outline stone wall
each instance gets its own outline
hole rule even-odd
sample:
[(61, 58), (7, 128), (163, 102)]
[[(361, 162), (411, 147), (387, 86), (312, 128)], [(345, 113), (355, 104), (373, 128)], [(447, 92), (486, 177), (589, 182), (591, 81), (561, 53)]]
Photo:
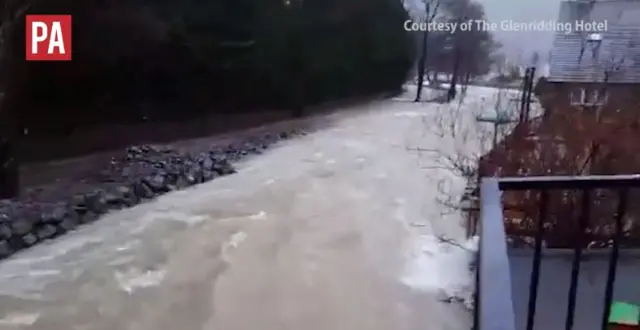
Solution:
[(5, 258), (20, 250), (71, 231), (83, 224), (91, 223), (107, 212), (133, 206), (150, 200), (162, 194), (212, 180), (218, 177), (235, 173), (236, 171), (232, 163), (246, 156), (263, 152), (271, 145), (281, 140), (300, 133), (295, 131), (288, 131), (277, 134), (265, 134), (259, 137), (248, 138), (242, 142), (220, 147), (214, 147), (205, 152), (189, 153), (172, 148), (147, 145), (129, 147), (122, 157), (114, 158), (102, 169), (96, 169), (94, 173), (74, 183), (73, 187), (59, 187), (58, 192), (53, 194), (37, 190), (20, 198), (11, 200), (0, 200), (0, 259)]

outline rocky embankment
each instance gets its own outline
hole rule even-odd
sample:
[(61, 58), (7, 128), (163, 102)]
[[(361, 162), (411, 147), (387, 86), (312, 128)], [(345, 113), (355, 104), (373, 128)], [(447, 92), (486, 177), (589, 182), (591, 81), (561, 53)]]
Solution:
[(132, 206), (149, 200), (162, 194), (212, 180), (218, 177), (235, 173), (233, 162), (249, 155), (259, 154), (276, 142), (302, 133), (294, 130), (277, 134), (266, 134), (222, 147), (212, 147), (207, 151), (195, 153), (182, 151), (172, 147), (148, 145), (129, 147), (122, 157), (115, 157), (101, 169), (96, 169), (96, 173), (71, 187), (62, 187), (58, 193), (52, 194), (45, 189), (36, 190), (24, 197), (13, 200), (0, 200), (0, 259), (5, 258), (20, 250), (71, 231), (83, 224), (91, 223), (107, 212)]

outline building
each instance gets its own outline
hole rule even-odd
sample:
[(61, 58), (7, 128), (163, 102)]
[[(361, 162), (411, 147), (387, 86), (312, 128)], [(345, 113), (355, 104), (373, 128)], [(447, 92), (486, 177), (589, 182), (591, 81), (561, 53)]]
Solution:
[[(599, 31), (557, 31), (551, 56), (549, 76), (537, 93), (539, 100), (547, 111), (544, 117), (522, 123), (495, 148), (482, 157), (479, 168), (481, 175), (503, 177), (563, 175), (567, 176), (640, 173), (640, 145), (637, 141), (640, 134), (640, 1), (602, 0), (593, 2), (575, 1), (561, 2), (560, 20), (575, 27), (576, 21), (606, 23), (606, 29)], [(550, 247), (567, 247), (579, 215), (574, 206), (580, 195), (572, 192), (552, 198), (553, 202), (546, 207), (550, 217), (555, 219), (547, 240)], [(512, 191), (503, 193), (503, 202), (509, 207), (504, 212), (508, 232), (526, 236), (536, 220), (539, 203), (537, 195), (528, 195), (528, 192)], [(640, 216), (640, 204), (629, 205), (629, 215), (634, 218), (633, 239), (640, 241), (640, 225), (634, 224)], [(591, 209), (592, 214), (604, 211), (613, 199), (604, 195)], [(592, 222), (597, 228), (605, 228), (606, 216)], [(632, 200), (640, 199), (640, 192), (634, 191)]]
[(640, 1), (626, 0), (601, 0), (599, 1), (563, 1), (560, 6), (559, 23), (571, 29), (556, 29), (553, 47), (550, 58), (548, 79), (539, 96), (541, 103), (548, 110), (571, 107), (583, 109), (596, 107), (600, 109), (610, 108), (616, 110), (640, 105)]

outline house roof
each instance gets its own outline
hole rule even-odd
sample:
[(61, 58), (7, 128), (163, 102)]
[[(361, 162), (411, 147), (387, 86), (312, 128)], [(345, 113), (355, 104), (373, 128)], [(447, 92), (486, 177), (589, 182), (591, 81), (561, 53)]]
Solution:
[[(640, 83), (640, 1), (635, 0), (600, 0), (598, 1), (563, 1), (560, 6), (559, 23), (572, 25), (572, 31), (556, 29), (550, 61), (549, 82), (604, 82), (605, 78), (610, 83)], [(576, 26), (577, 21), (586, 22), (597, 22), (604, 23), (605, 29), (597, 31), (577, 31)]]

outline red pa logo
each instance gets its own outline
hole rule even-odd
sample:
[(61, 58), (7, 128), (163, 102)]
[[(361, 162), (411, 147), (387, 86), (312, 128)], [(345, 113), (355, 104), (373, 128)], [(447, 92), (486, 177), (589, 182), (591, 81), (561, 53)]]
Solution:
[(71, 47), (72, 23), (71, 15), (26, 15), (26, 61), (70, 61), (72, 57)]

